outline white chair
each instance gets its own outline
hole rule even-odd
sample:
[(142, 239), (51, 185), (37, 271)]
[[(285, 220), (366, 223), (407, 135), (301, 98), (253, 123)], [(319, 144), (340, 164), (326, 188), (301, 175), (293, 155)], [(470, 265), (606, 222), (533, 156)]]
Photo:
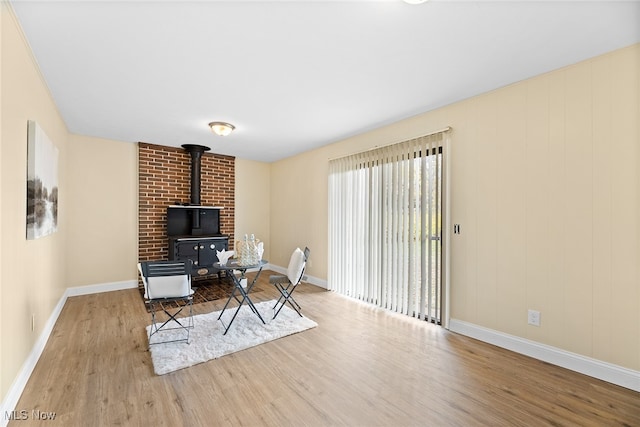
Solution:
[(303, 279), (307, 261), (310, 253), (309, 247), (305, 247), (304, 252), (298, 248), (291, 255), (286, 275), (271, 275), (269, 280), (276, 288), (279, 292), (280, 296), (273, 308), (274, 310), (278, 307), (273, 317), (274, 320), (287, 302), (302, 318), (300, 311), (301, 307), (292, 296), (297, 286)]
[[(189, 344), (190, 330), (193, 326), (193, 290), (191, 286), (191, 276), (192, 260), (183, 261), (150, 261), (139, 263), (138, 266), (145, 289), (145, 300), (149, 307), (152, 322), (149, 331), (149, 345), (156, 344), (183, 341)], [(158, 336), (164, 336), (165, 339), (158, 338), (154, 343), (151, 338), (164, 331), (169, 332)], [(178, 317), (186, 307), (188, 313), (182, 317)], [(181, 330), (186, 333), (171, 332), (170, 331)]]

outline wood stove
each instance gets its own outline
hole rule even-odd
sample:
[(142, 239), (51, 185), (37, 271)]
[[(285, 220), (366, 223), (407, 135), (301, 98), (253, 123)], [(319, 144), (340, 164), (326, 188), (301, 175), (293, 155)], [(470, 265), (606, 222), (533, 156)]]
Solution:
[(194, 263), (193, 276), (198, 277), (219, 274), (220, 270), (212, 265), (218, 261), (216, 251), (228, 250), (228, 236), (220, 233), (220, 207), (206, 206), (200, 206), (200, 192), (201, 156), (210, 147), (188, 144), (182, 146), (191, 156), (191, 186), (190, 203), (172, 205), (167, 207), (167, 233), (169, 246), (168, 251), (170, 260), (181, 260), (190, 259)]

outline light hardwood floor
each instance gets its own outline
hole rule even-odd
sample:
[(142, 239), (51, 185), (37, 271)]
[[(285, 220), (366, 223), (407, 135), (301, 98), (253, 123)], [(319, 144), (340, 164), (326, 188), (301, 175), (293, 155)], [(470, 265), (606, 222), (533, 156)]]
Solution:
[[(150, 320), (137, 289), (69, 298), (41, 357), (15, 410), (56, 412), (55, 421), (11, 421), (8, 426), (220, 426), (225, 425), (274, 426), (640, 426), (640, 393), (638, 393), (467, 338), (430, 324), (377, 309), (303, 283), (296, 293), (304, 314), (318, 323), (319, 327), (163, 376), (154, 375), (144, 328)], [(221, 309), (223, 300), (193, 306), (198, 314)], [(263, 282), (267, 290), (253, 295), (255, 301), (272, 299), (276, 294)], [(259, 280), (266, 281), (270, 272), (264, 271)]]

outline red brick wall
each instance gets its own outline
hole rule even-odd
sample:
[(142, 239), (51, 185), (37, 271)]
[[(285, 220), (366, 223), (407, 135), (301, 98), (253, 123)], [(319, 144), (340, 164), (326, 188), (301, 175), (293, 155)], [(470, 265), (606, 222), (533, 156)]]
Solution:
[[(177, 202), (186, 203), (190, 202), (190, 169), (191, 165), (190, 154), (181, 148), (168, 147), (138, 142), (139, 164), (139, 261), (156, 260), (166, 260), (168, 256), (168, 241), (166, 233), (166, 209)], [(201, 205), (206, 206), (219, 206), (224, 208), (220, 211), (221, 234), (229, 235), (229, 246), (232, 250), (234, 240), (235, 178), (235, 157), (208, 153), (203, 153), (201, 160)]]

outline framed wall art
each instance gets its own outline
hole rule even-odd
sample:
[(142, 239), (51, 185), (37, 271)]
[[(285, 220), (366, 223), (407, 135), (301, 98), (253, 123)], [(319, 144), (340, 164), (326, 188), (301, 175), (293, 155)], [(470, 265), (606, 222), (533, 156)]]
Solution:
[(28, 120), (28, 140), (27, 155), (28, 159), (27, 172), (27, 202), (26, 221), (27, 239), (31, 240), (46, 236), (57, 231), (58, 215), (58, 150), (36, 122)]

